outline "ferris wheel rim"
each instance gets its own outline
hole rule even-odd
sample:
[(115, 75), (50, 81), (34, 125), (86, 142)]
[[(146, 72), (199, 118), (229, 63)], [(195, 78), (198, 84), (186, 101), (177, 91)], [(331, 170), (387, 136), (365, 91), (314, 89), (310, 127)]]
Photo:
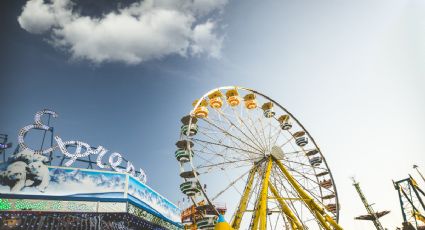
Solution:
[[(198, 100), (191, 111), (190, 114), (189, 126), (192, 124), (192, 120), (194, 116), (194, 112), (197, 107), (202, 103), (202, 100), (207, 99), (208, 95), (216, 91), (228, 90), (231, 89), (242, 90), (253, 93), (262, 97), (273, 103), (279, 107), (283, 111), (289, 115), (307, 135), (312, 142), (314, 146), (317, 150), (323, 160), (324, 165), (326, 169), (333, 184), (333, 191), (335, 195), (335, 198), (337, 210), (335, 214), (336, 219), (337, 223), (339, 219), (339, 212), (340, 208), (338, 195), (335, 181), (330, 168), (320, 148), (312, 136), (308, 131), (296, 117), (284, 107), (274, 100), (268, 96), (256, 90), (244, 87), (236, 86), (224, 86), (216, 88), (209, 91), (202, 96)], [(204, 197), (207, 201), (215, 210), (218, 215), (218, 212), (215, 208), (212, 202), (204, 189), (200, 185), (200, 189)], [(198, 184), (201, 185), (201, 180), (195, 172), (195, 178)], [(196, 171), (196, 167), (193, 165), (192, 156), (190, 158), (190, 163), (193, 170)], [(192, 203), (196, 206), (196, 202), (192, 199)], [(316, 174), (315, 176), (318, 182), (319, 180)], [(191, 146), (188, 147), (190, 150)], [(181, 134), (185, 136), (187, 135)]]

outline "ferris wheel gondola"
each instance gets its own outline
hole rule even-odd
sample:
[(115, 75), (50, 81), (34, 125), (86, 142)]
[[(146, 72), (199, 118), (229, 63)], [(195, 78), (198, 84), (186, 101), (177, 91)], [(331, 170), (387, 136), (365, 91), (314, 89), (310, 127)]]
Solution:
[[(200, 229), (214, 229), (214, 225), (219, 213), (214, 202), (220, 201), (229, 203), (226, 215), (233, 229), (342, 229), (338, 224), (339, 209), (338, 196), (334, 181), (326, 160), (313, 138), (300, 122), (287, 110), (275, 101), (263, 94), (251, 89), (229, 86), (211, 90), (193, 103), (193, 108), (189, 115), (182, 118), (182, 126), (175, 156), (180, 166), (180, 175), (183, 181), (180, 187), (181, 192), (189, 197), (195, 207), (204, 210), (198, 219), (190, 220)], [(208, 209), (199, 208), (201, 202)], [(208, 191), (205, 190), (208, 183)]]

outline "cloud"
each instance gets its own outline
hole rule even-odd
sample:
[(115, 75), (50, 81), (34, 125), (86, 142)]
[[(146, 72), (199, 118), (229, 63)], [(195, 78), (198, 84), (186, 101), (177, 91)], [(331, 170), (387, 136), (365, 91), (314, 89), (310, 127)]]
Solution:
[(226, 4), (228, 0), (146, 0), (136, 2), (126, 7), (122, 7), (98, 17), (83, 15), (75, 9), (75, 4), (70, 0), (29, 0), (23, 8), (22, 14), (17, 18), (20, 26), (27, 31), (34, 34), (44, 34), (48, 39), (49, 43), (58, 48), (67, 50), (74, 59), (86, 59), (95, 63), (112, 62), (123, 62), (129, 64), (137, 64), (147, 60), (158, 59), (168, 55), (193, 56), (204, 55), (215, 58), (219, 58), (223, 39), (217, 32), (218, 22), (213, 18)]
[(194, 43), (191, 50), (193, 55), (194, 54), (209, 53), (210, 56), (217, 58), (219, 58), (222, 44), (222, 38), (217, 38), (214, 34), (214, 30), (216, 25), (212, 22), (209, 21), (205, 23), (197, 25), (193, 30), (192, 38), (193, 38)]

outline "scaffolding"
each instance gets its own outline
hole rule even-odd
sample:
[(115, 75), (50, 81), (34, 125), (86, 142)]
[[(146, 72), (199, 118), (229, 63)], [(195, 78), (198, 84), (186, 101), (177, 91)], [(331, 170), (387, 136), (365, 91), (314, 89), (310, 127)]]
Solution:
[(425, 220), (424, 216), (425, 210), (425, 206), (424, 202), (425, 196), (425, 192), (420, 188), (415, 180), (409, 175), (409, 178), (408, 178), (394, 182), (394, 186), (398, 193), (403, 219), (403, 229), (425, 229)]
[(360, 220), (368, 220), (372, 221), (375, 226), (376, 230), (384, 230), (383, 226), (382, 225), (379, 220), (379, 218), (389, 213), (390, 211), (375, 212), (372, 207), (373, 204), (370, 204), (367, 200), (365, 196), (360, 187), (359, 183), (353, 178), (352, 177), (353, 182), (353, 186), (354, 186), (363, 204), (366, 209), (368, 214), (366, 215), (362, 215), (355, 218), (355, 219)]

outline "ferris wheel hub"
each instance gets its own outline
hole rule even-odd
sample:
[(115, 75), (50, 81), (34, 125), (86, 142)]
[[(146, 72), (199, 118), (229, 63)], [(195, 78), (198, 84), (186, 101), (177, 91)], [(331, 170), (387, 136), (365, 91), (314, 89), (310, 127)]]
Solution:
[(273, 146), (270, 153), (266, 155), (270, 155), (277, 159), (281, 160), (284, 159), (284, 153), (282, 149), (278, 146)]

